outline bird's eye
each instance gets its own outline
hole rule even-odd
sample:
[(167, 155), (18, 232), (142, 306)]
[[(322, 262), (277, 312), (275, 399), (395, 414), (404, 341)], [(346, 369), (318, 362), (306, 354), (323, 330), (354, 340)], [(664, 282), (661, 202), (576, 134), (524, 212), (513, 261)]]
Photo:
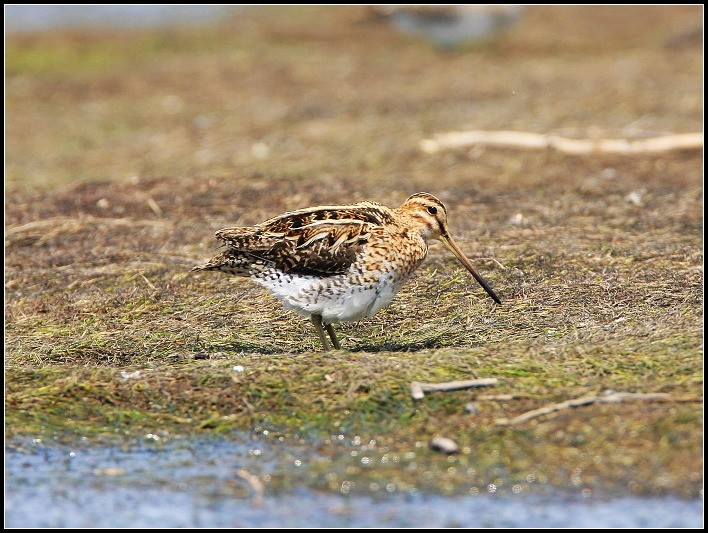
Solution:
[(434, 206), (429, 206), (427, 209), (428, 213), (432, 215), (436, 215), (437, 213), (437, 208)]

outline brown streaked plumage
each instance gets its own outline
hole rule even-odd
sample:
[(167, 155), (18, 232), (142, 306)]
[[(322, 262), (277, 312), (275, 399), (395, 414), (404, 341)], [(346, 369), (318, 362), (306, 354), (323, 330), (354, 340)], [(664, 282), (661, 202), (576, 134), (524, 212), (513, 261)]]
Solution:
[(191, 269), (196, 271), (215, 270), (250, 278), (266, 288), (288, 308), (311, 318), (326, 352), (329, 347), (324, 333), (325, 328), (334, 347), (340, 349), (332, 323), (355, 321), (372, 315), (391, 302), (397, 292), (427, 255), (428, 241), (435, 238), (440, 239), (499, 305), (500, 299), (489, 285), (479, 274), (448, 233), (446, 208), (440, 200), (427, 193), (419, 193), (411, 196), (396, 210), (374, 202), (363, 202), (351, 205), (313, 207), (285, 213), (251, 227), (234, 227), (221, 229), (214, 234), (227, 248), (206, 263)]

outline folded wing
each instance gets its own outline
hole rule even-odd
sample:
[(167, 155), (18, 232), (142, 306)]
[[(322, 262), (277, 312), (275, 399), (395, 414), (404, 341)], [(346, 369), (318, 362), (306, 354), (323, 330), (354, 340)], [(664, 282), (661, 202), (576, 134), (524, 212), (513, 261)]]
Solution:
[(285, 213), (253, 227), (241, 227), (225, 228), (216, 232), (216, 238), (224, 242), (227, 250), (198, 269), (203, 270), (225, 270), (237, 274), (245, 274), (266, 268), (276, 268), (283, 272), (304, 275), (327, 276), (346, 272), (359, 255), (374, 231), (379, 231), (382, 225), (391, 221), (393, 216), (389, 208), (372, 202), (364, 202), (353, 206), (324, 206)]

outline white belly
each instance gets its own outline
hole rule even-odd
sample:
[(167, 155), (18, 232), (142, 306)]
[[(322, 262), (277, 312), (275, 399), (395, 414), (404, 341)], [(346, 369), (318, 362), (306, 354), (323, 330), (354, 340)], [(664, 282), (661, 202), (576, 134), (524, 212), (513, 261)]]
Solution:
[(253, 277), (254, 281), (266, 288), (288, 308), (306, 316), (321, 315), (324, 323), (347, 322), (356, 321), (372, 315), (391, 302), (403, 283), (403, 279), (394, 280), (393, 273), (385, 273), (380, 276), (377, 283), (364, 286), (351, 284), (347, 275), (335, 276), (324, 278), (309, 276), (298, 276), (272, 272), (268, 276)]

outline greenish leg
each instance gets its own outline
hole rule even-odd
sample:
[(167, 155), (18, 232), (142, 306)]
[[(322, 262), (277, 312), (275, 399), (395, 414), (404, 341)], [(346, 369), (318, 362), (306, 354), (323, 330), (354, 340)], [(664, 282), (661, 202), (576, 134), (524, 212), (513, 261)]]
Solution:
[[(322, 319), (321, 315), (312, 315), (311, 319), (317, 331), (323, 346), (325, 352), (329, 351), (329, 350), (325, 334), (323, 328)], [(331, 326), (327, 324), (328, 331), (329, 333)], [(330, 337), (332, 334), (330, 332)]]
[(334, 349), (338, 349), (337, 350), (341, 349), (341, 346), (338, 340), (334, 329), (332, 325), (333, 324), (326, 324), (325, 327), (326, 328), (332, 342)]

